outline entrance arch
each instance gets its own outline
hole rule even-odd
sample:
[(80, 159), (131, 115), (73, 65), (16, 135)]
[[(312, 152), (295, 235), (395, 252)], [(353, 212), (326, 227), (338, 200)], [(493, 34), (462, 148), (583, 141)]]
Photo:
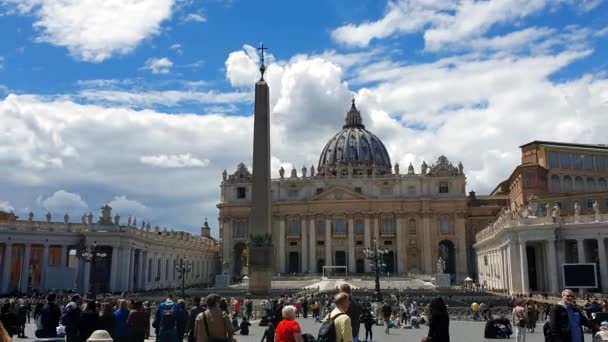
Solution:
[(323, 259), (319, 259), (317, 262), (317, 273), (321, 274), (322, 272), (323, 274), (323, 266), (325, 266), (325, 260)]
[(361, 274), (365, 273), (364, 272), (364, 267), (365, 263), (363, 259), (357, 259), (356, 262), (356, 273)]
[(234, 247), (234, 253), (233, 278), (239, 279), (246, 274), (246, 270), (245, 269), (248, 263), (247, 260), (247, 245), (243, 242), (238, 242)]
[(395, 265), (394, 258), (395, 260), (395, 255), (393, 251), (389, 251), (388, 253), (384, 255), (384, 264), (386, 265), (384, 268), (384, 272), (387, 273), (394, 274), (395, 272)]
[(298, 252), (289, 252), (288, 263), (288, 273), (300, 273), (300, 257)]
[(445, 262), (445, 271), (444, 273), (453, 275), (456, 274), (455, 248), (454, 243), (450, 240), (443, 240), (438, 245), (439, 249), (438, 254)]
[[(335, 266), (347, 266), (346, 259), (346, 252), (344, 251), (336, 251), (335, 254)], [(344, 273), (344, 269), (339, 268), (334, 270), (334, 273), (338, 274), (342, 274)]]

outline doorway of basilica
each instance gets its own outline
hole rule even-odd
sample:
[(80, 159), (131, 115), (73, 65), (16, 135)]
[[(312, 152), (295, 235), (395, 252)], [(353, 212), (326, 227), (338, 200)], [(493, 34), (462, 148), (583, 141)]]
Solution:
[(247, 258), (247, 245), (243, 242), (238, 242), (234, 247), (234, 257), (233, 274), (234, 278), (239, 279), (243, 277), (243, 276), (247, 274), (247, 267), (248, 263)]

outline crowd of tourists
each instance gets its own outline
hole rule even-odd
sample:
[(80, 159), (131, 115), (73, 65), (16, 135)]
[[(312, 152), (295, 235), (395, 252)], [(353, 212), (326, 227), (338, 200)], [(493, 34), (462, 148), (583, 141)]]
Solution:
[[(383, 325), (383, 334), (391, 334), (392, 329), (419, 329), (426, 325), (429, 331), (423, 341), (435, 342), (450, 341), (448, 306), (443, 298), (410, 297), (406, 295), (389, 296), (382, 302), (353, 296), (349, 284), (342, 284), (334, 296), (327, 293), (269, 298), (255, 304), (252, 299), (224, 298), (212, 293), (203, 299), (194, 296), (188, 308), (184, 299), (175, 299), (169, 294), (158, 304), (124, 296), (99, 296), (94, 299), (83, 299), (78, 294), (65, 295), (48, 294), (44, 300), (37, 298), (13, 298), (1, 304), (0, 325), (0, 342), (9, 341), (10, 336), (25, 337), (25, 325), (32, 320), (36, 327), (35, 336), (41, 338), (64, 336), (67, 342), (143, 341), (151, 337), (160, 342), (232, 342), (240, 336), (248, 335), (253, 321), (264, 329), (260, 342), (359, 342), (359, 335), (366, 341), (374, 341), (374, 326)], [(476, 302), (471, 308), (486, 320), (484, 338), (508, 338), (514, 335), (516, 342), (525, 341), (526, 334), (533, 333), (539, 321), (546, 320), (543, 330), (546, 341), (563, 342), (583, 342), (583, 327), (587, 327), (594, 335), (594, 341), (608, 341), (608, 301), (588, 300), (584, 305), (576, 306), (573, 291), (564, 290), (561, 302), (549, 306), (519, 297), (513, 298), (511, 316), (493, 317), (491, 305), (482, 304), (475, 308)], [(310, 316), (318, 324), (314, 331), (302, 331), (297, 318), (306, 319)], [(365, 331), (360, 333), (361, 324)], [(446, 297), (448, 303), (453, 299)]]

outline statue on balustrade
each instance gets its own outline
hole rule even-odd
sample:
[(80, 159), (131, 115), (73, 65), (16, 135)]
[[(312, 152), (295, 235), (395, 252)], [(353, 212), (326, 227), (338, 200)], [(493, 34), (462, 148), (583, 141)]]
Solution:
[(222, 173), (222, 177), (225, 182), (227, 179), (227, 171), (225, 168)]
[(558, 222), (560, 218), (561, 214), (561, 210), (560, 206), (556, 203), (553, 207), (552, 217), (554, 222)]
[(49, 212), (47, 212), (46, 219), (49, 224), (51, 221), (51, 213)]
[(93, 224), (93, 216), (92, 212), (90, 212), (87, 217), (87, 221), (89, 225)]
[(291, 173), (291, 178), (297, 178), (297, 169), (296, 171), (295, 167), (293, 167)]
[(130, 215), (128, 218), (127, 226), (128, 226), (130, 227), (132, 223), (132, 218)]
[(28, 215), (28, 222), (32, 222), (33, 220), (34, 215), (32, 211), (30, 211), (30, 213)]
[(315, 175), (315, 170), (314, 165), (311, 165), (310, 170), (310, 177), (314, 177)]
[(415, 173), (414, 167), (413, 166), (411, 162), (410, 163), (408, 167), (408, 175), (414, 175)]
[(284, 177), (285, 171), (283, 167), (281, 166), (279, 170), (280, 179), (284, 179)]
[(538, 199), (535, 195), (531, 194), (528, 197), (528, 202), (527, 211), (528, 217), (534, 217), (538, 216), (538, 203), (537, 199)]
[(114, 218), (114, 223), (115, 225), (119, 225), (120, 219), (120, 217), (117, 213)]
[(394, 173), (397, 175), (399, 175), (400, 171), (400, 168), (399, 163), (395, 163), (394, 168)]
[(459, 175), (464, 175), (463, 169), (463, 165), (462, 162), (459, 162), (458, 165)]
[(302, 178), (306, 178), (307, 174), (307, 169), (304, 165), (301, 170), (302, 172)]
[(421, 166), (421, 173), (422, 175), (426, 175), (427, 173), (428, 166), (424, 160)]
[(574, 215), (576, 216), (580, 216), (581, 208), (581, 207), (578, 201), (575, 201), (574, 204)]
[(546, 217), (552, 217), (552, 207), (550, 203), (547, 203), (546, 206)]
[(110, 224), (112, 223), (112, 219), (111, 214), (112, 208), (108, 205), (107, 204), (102, 207), (101, 206), (102, 215), (100, 219), (100, 224)]
[(88, 214), (84, 213), (81, 218), (81, 222), (83, 225), (86, 224), (87, 215)]
[(600, 211), (600, 207), (598, 202), (596, 201), (595, 200), (592, 206), (595, 216), (595, 220), (598, 221), (599, 219)]
[(65, 213), (64, 218), (64, 222), (66, 225), (69, 221), (69, 217), (68, 213)]

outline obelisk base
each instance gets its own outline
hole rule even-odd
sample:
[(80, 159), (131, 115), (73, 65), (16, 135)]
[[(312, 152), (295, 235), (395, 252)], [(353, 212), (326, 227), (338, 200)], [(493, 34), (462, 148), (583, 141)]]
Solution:
[(249, 246), (249, 282), (248, 289), (251, 294), (256, 295), (269, 295), (271, 290), (272, 270), (272, 262), (273, 250), (272, 246)]

